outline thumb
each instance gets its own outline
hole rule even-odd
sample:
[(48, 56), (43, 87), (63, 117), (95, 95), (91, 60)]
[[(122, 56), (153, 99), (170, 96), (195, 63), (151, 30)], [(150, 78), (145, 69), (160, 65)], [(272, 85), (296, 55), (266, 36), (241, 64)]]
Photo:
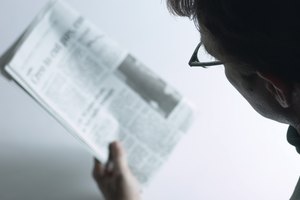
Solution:
[(128, 169), (127, 162), (126, 158), (125, 151), (122, 146), (120, 142), (114, 141), (116, 142), (112, 142), (109, 146), (110, 151), (111, 155), (111, 161), (113, 161), (115, 169), (121, 172), (123, 172)]

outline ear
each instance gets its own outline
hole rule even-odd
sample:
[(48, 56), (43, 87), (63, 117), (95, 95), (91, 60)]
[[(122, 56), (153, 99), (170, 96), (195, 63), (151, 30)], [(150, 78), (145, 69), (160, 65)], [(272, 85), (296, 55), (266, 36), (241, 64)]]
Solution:
[(287, 108), (291, 106), (291, 102), (292, 88), (291, 84), (286, 81), (278, 76), (275, 75), (270, 73), (265, 73), (257, 72), (258, 76), (264, 80), (266, 84), (265, 85), (267, 90), (274, 96), (277, 101), (283, 108)]

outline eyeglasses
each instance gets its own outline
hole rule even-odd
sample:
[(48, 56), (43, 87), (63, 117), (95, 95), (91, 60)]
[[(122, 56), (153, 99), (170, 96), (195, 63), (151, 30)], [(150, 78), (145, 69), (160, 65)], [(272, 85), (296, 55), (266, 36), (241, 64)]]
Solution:
[(211, 66), (222, 65), (223, 65), (223, 63), (217, 60), (208, 54), (204, 48), (204, 47), (201, 41), (197, 46), (193, 53), (191, 58), (188, 64), (189, 64), (190, 67), (201, 67), (206, 68)]

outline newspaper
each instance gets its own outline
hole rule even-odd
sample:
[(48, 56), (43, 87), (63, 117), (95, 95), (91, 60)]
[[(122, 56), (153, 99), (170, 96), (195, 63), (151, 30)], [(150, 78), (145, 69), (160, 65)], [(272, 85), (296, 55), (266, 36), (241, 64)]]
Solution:
[(144, 65), (77, 12), (64, 2), (60, 1), (51, 1), (40, 13), (16, 43), (10, 51), (10, 58), (5, 67), (5, 71), (75, 137), (87, 147), (99, 160), (104, 161), (108, 158), (107, 145), (114, 140), (120, 140), (125, 147), (128, 157), (128, 162), (131, 169), (141, 183), (147, 183), (152, 176), (164, 162), (180, 139), (182, 135), (186, 133), (193, 119), (193, 113), (191, 107), (181, 95)]

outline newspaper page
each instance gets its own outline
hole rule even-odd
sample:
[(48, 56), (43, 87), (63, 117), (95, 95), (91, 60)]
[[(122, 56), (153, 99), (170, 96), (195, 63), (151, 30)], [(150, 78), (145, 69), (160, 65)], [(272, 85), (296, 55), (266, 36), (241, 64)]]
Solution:
[(141, 183), (147, 183), (152, 176), (164, 162), (190, 125), (193, 117), (192, 109), (183, 97), (163, 80), (146, 67), (133, 56), (123, 49), (100, 30), (65, 3), (61, 1), (51, 1), (37, 17), (22, 36), (16, 46), (16, 50), (12, 58), (5, 68), (8, 74), (67, 129), (73, 136), (86, 145), (91, 152), (99, 159), (104, 161), (108, 158), (107, 145), (114, 140), (120, 140), (124, 145), (128, 155), (128, 164)]

